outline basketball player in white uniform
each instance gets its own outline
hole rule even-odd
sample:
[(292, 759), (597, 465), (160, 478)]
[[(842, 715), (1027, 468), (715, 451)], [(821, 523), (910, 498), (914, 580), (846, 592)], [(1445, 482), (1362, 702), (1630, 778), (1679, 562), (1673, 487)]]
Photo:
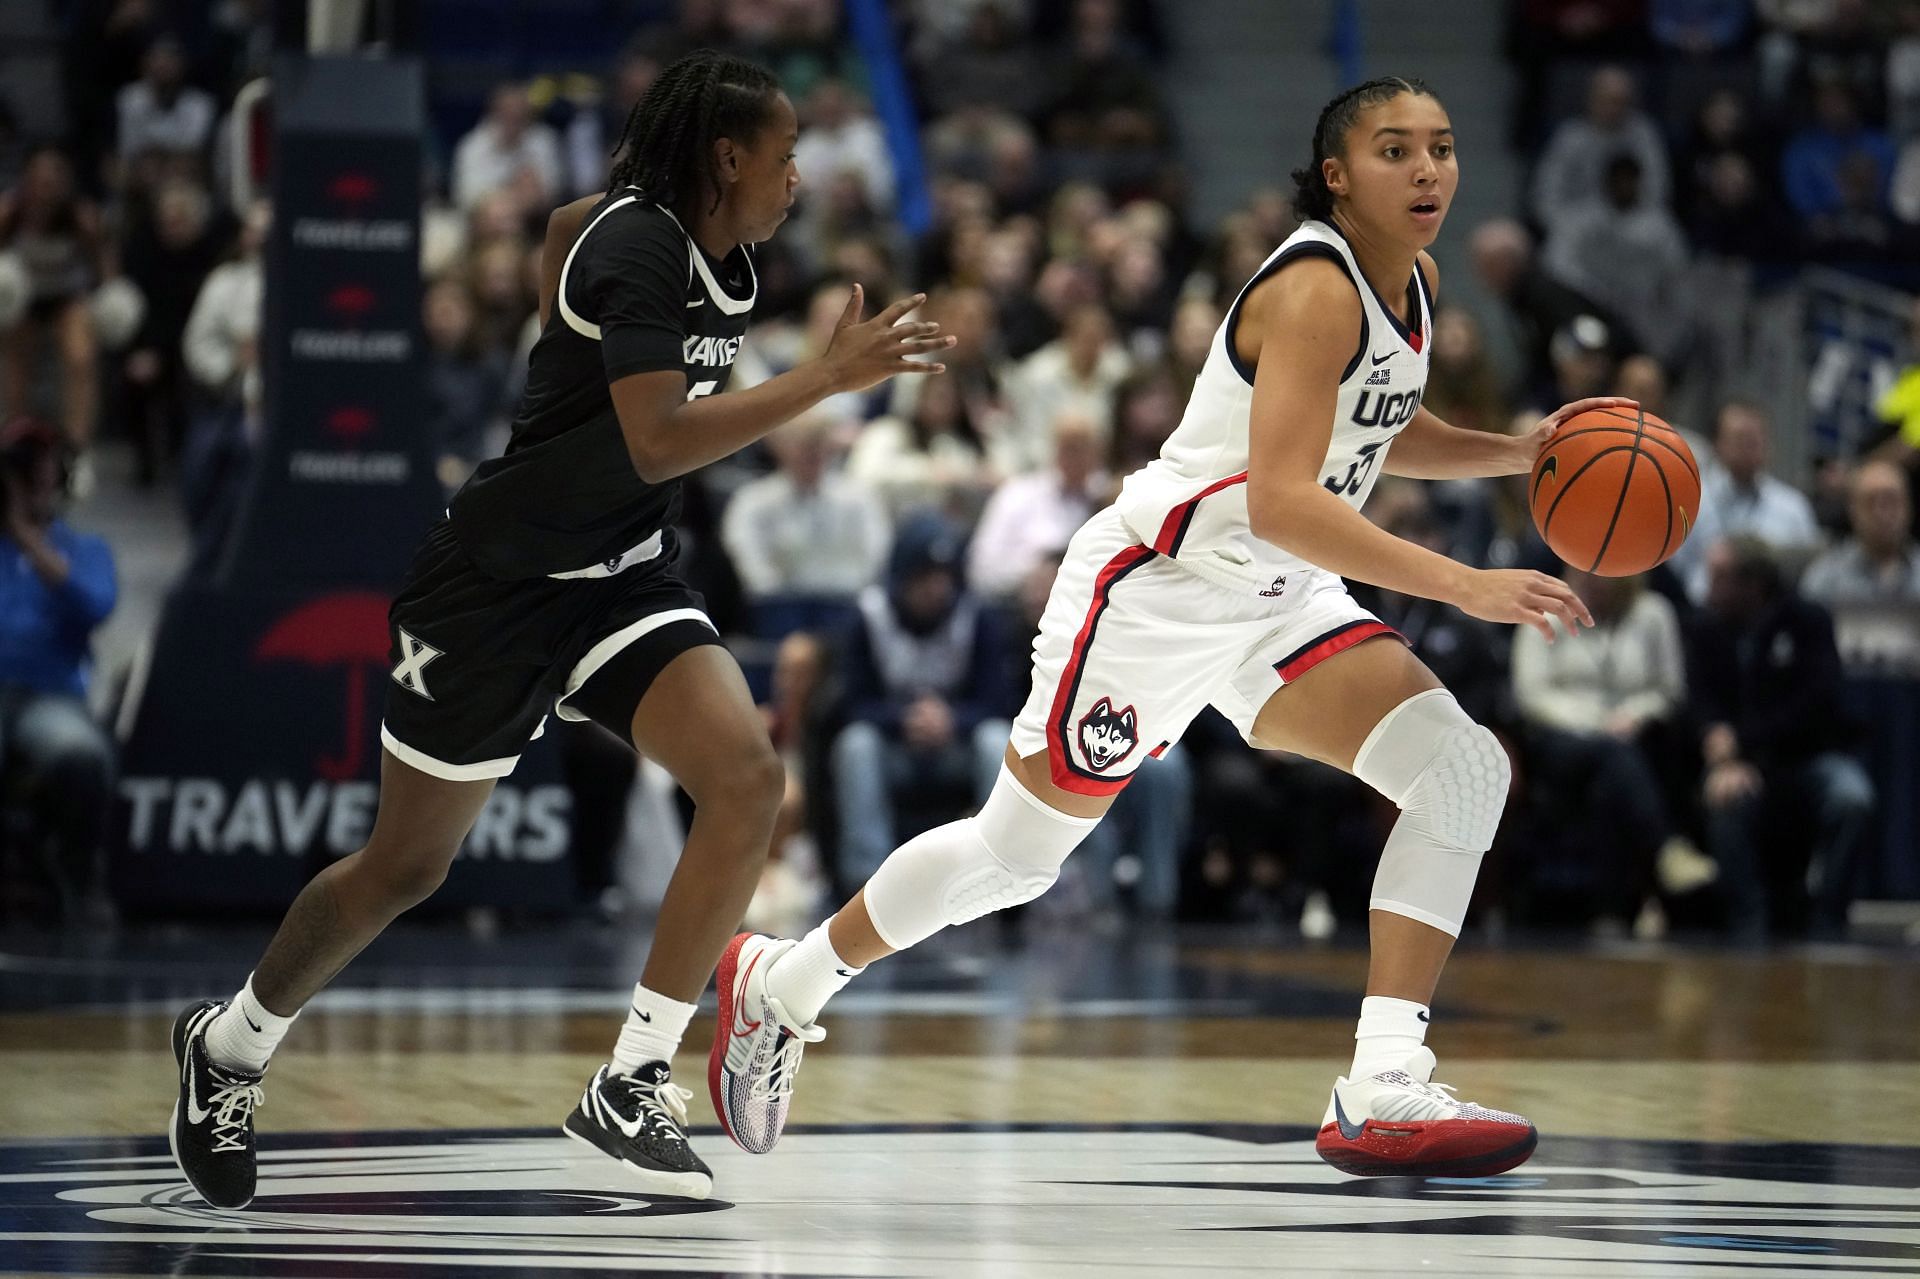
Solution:
[(1181, 423), (1156, 461), (1128, 479), (1117, 504), (1093, 517), (1072, 539), (1036, 640), (1032, 694), (1015, 725), (999, 784), (977, 816), (923, 834), (897, 850), (846, 908), (797, 944), (741, 934), (719, 967), (721, 1020), (709, 1067), (716, 1106), (731, 1135), (749, 1149), (767, 1150), (778, 1137), (801, 1048), (824, 1001), (869, 962), (955, 924), (1037, 897), (1143, 760), (1161, 753), (1206, 704), (1217, 706), (1253, 745), (1305, 755), (1354, 773), (1403, 810), (1382, 855), (1371, 899), (1372, 959), (1351, 1071), (1335, 1082), (1317, 1145), (1328, 1162), (1352, 1173), (1477, 1176), (1504, 1171), (1529, 1157), (1537, 1136), (1526, 1119), (1460, 1102), (1432, 1081), (1436, 1058), (1424, 1044), (1430, 1001), (1507, 798), (1509, 762), (1491, 732), (1474, 722), (1397, 636), (1350, 598), (1343, 577), (1453, 604), (1483, 620), (1531, 625), (1553, 640), (1551, 620), (1592, 625), (1584, 606), (1561, 581), (1537, 572), (1474, 570), (1375, 528), (1358, 511), (1381, 473), (1431, 478), (1522, 474), (1563, 418), (1614, 399), (1569, 404), (1520, 438), (1453, 429), (1422, 408), (1436, 270), (1427, 253), (1458, 183), (1451, 128), (1441, 103), (1420, 83), (1389, 79), (1359, 85), (1328, 104), (1315, 131), (1313, 165), (1295, 174), (1304, 221), (1244, 288), (1221, 326)]

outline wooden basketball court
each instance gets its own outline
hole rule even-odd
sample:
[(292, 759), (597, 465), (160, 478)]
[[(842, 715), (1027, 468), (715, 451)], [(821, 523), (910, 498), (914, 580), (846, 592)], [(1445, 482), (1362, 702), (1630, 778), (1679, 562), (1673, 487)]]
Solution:
[(828, 1041), (809, 1053), (787, 1139), (765, 1158), (735, 1151), (705, 1113), (705, 1021), (697, 1021), (679, 1063), (717, 1185), (706, 1203), (647, 1198), (619, 1169), (560, 1137), (557, 1126), (610, 1043), (647, 939), (607, 930), (537, 931), (478, 941), (453, 928), (411, 927), (383, 940), (299, 1021), (266, 1079), (260, 1197), (243, 1213), (201, 1208), (172, 1168), (163, 1133), (174, 1090), (167, 1029), (188, 998), (231, 989), (263, 938), (257, 931), (136, 933), (94, 953), (18, 942), (0, 958), (0, 1053), (8, 1082), (0, 1101), (0, 1274), (557, 1275), (596, 1270), (712, 1275), (990, 1275), (1242, 1273), (1768, 1275), (1920, 1274), (1920, 969), (1894, 952), (1857, 948), (1737, 953), (1626, 946), (1599, 950), (1464, 949), (1448, 972), (1431, 1041), (1462, 1096), (1527, 1113), (1543, 1133), (1534, 1161), (1499, 1179), (1353, 1180), (1319, 1163), (1310, 1145), (1333, 1077), (1345, 1064), (1365, 955), (1235, 931), (1101, 935), (1034, 925), (1017, 945), (991, 928), (973, 929), (877, 969), (830, 1008)]

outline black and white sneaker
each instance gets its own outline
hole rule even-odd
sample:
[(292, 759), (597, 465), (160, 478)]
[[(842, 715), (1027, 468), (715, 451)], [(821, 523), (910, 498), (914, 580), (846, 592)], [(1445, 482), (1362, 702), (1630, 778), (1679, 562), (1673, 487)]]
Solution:
[(192, 1188), (211, 1206), (234, 1209), (245, 1207), (254, 1197), (256, 1185), (256, 1149), (253, 1113), (263, 1099), (262, 1075), (224, 1068), (211, 1060), (205, 1047), (205, 1031), (214, 1018), (227, 1007), (224, 1003), (208, 1000), (189, 1006), (177, 1019), (172, 1032), (173, 1050), (179, 1070), (180, 1093), (170, 1122), (169, 1143), (175, 1160)]
[(712, 1189), (712, 1172), (691, 1148), (687, 1134), (688, 1113), (686, 1104), (693, 1092), (671, 1083), (669, 1066), (663, 1062), (650, 1062), (631, 1075), (615, 1073), (610, 1065), (600, 1067), (562, 1128), (565, 1135), (608, 1154), (635, 1171), (660, 1193), (696, 1199), (707, 1199)]

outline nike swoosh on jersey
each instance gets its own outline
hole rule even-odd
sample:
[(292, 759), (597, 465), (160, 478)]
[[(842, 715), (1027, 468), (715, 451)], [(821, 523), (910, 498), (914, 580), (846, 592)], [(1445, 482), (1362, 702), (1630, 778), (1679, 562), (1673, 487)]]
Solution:
[(705, 305), (705, 299), (697, 299), (685, 303), (685, 309), (694, 309)]
[(1373, 366), (1377, 366), (1392, 358), (1393, 352), (1389, 352), (1382, 355), (1370, 355), (1371, 362)]

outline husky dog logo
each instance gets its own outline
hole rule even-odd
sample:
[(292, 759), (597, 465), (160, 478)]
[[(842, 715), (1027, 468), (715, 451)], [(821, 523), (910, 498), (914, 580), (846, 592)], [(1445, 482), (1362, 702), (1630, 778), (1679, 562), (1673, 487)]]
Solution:
[(1103, 771), (1125, 759), (1137, 745), (1136, 716), (1134, 707), (1130, 705), (1116, 713), (1109, 697), (1101, 697), (1078, 723), (1078, 741), (1084, 757), (1094, 770)]

